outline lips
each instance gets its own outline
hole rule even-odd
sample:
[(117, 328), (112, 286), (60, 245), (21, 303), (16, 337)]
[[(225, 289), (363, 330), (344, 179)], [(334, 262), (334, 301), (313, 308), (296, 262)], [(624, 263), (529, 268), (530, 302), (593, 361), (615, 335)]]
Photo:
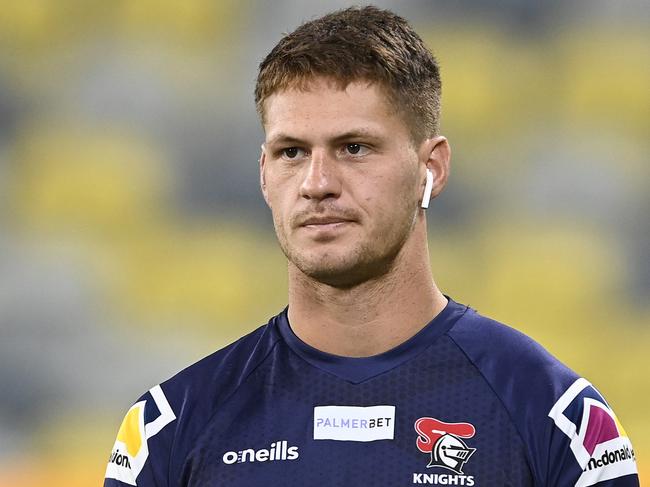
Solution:
[(333, 216), (319, 216), (317, 217), (312, 217), (308, 218), (301, 223), (300, 226), (323, 226), (336, 224), (343, 223), (348, 223), (352, 221), (352, 220), (346, 218)]

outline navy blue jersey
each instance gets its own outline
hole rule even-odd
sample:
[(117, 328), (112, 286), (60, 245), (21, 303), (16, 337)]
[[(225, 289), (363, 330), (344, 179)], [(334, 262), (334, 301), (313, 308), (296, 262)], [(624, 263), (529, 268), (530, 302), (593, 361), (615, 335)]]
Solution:
[(386, 353), (366, 358), (346, 358), (323, 353), (302, 342), (290, 329), (286, 310), (252, 333), (195, 364), (147, 392), (129, 410), (120, 429), (107, 467), (105, 487), (135, 485), (145, 487), (361, 486), (454, 485), (477, 486), (639, 486), (637, 468), (630, 440), (608, 404), (591, 384), (560, 363), (530, 338), (451, 300), (444, 310), (413, 338)]

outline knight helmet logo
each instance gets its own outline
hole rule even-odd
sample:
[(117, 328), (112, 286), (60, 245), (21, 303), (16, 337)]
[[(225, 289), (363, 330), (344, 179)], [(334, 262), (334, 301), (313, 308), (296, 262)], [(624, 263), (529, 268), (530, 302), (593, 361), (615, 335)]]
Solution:
[(472, 424), (463, 422), (459, 423), (448, 423), (429, 417), (421, 417), (415, 423), (415, 429), (419, 436), (416, 441), (418, 449), (424, 453), (430, 453), (431, 457), (427, 468), (434, 467), (441, 467), (446, 468), (458, 474), (462, 474), (464, 465), (477, 449), (468, 447), (461, 438), (472, 438), (475, 434), (475, 428)]

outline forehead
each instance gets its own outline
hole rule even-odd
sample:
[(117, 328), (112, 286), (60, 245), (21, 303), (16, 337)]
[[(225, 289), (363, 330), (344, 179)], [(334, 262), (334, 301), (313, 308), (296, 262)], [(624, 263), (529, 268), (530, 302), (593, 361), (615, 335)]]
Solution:
[(339, 133), (353, 131), (368, 132), (381, 136), (408, 134), (407, 126), (393, 108), (389, 98), (384, 89), (375, 83), (360, 81), (351, 82), (344, 87), (324, 79), (317, 79), (304, 86), (288, 88), (273, 94), (265, 102), (264, 128), (267, 142), (272, 141), (280, 135), (286, 135), (301, 139), (323, 137), (334, 137)]

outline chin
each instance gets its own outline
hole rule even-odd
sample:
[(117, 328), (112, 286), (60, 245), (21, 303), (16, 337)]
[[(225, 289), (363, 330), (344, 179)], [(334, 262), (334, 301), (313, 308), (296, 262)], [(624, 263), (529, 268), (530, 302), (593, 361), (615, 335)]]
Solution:
[(357, 286), (365, 282), (368, 282), (369, 278), (360, 275), (356, 273), (346, 272), (337, 273), (335, 272), (315, 272), (313, 273), (305, 274), (314, 281), (333, 288), (344, 289), (349, 289)]
[(386, 273), (390, 267), (385, 261), (381, 259), (368, 261), (355, 254), (355, 252), (351, 252), (343, 256), (312, 256), (312, 258), (306, 258), (306, 256), (300, 256), (303, 258), (292, 259), (292, 263), (304, 274), (310, 278), (320, 283), (339, 288), (350, 288), (368, 281), (380, 276)]

